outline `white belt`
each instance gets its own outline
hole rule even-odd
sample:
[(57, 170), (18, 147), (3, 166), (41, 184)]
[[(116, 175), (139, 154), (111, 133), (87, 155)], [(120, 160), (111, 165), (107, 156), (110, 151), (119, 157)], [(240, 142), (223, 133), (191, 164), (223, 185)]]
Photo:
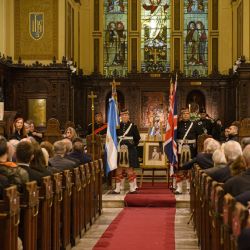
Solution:
[(195, 138), (194, 140), (177, 140), (178, 143), (187, 144), (195, 144), (196, 142)]
[(131, 136), (123, 136), (125, 137), (122, 136), (117, 137), (121, 140), (130, 140), (134, 138)]

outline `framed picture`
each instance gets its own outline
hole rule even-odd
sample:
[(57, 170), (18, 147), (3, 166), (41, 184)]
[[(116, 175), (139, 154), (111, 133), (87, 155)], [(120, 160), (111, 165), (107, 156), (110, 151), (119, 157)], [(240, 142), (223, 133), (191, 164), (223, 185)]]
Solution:
[(146, 141), (144, 142), (143, 159), (144, 159), (143, 163), (143, 167), (150, 167), (148, 168), (156, 167), (160, 167), (165, 168), (167, 165), (166, 157), (163, 151), (163, 144), (162, 142), (158, 142)]
[(34, 121), (35, 126), (42, 127), (46, 126), (46, 99), (28, 99), (28, 115), (29, 119)]

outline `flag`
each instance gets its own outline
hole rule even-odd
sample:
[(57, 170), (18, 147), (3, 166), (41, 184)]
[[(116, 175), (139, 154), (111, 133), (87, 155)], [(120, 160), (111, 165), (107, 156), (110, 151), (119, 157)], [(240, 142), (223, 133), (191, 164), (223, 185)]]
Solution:
[(119, 126), (119, 119), (117, 105), (115, 100), (113, 96), (112, 98), (109, 99), (108, 119), (107, 131), (105, 147), (106, 155), (106, 172), (107, 174), (111, 171), (117, 168), (117, 156), (118, 150), (117, 152), (118, 144), (116, 130), (117, 126)]
[(174, 85), (171, 79), (170, 85), (169, 106), (169, 110), (167, 123), (165, 136), (164, 151), (168, 158), (170, 166), (170, 175), (171, 177), (174, 173), (174, 165), (176, 165), (178, 161), (177, 154), (177, 145), (176, 141), (177, 135), (177, 103), (176, 99), (177, 81), (177, 76), (176, 74), (176, 79)]

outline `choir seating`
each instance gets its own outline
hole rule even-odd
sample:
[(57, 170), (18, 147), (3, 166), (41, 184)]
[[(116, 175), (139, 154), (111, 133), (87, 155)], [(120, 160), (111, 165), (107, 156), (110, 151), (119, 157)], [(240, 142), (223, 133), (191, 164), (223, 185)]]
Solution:
[[(61, 173), (56, 173), (51, 176), (43, 177), (39, 188), (36, 182), (29, 182), (24, 185), (22, 194), (19, 194), (15, 186), (5, 189), (5, 194), (3, 200), (0, 200), (0, 230), (1, 250), (18, 250), (18, 236), (20, 237), (24, 250), (37, 250), (42, 249), (47, 250), (51, 249), (56, 250), (70, 249), (79, 241), (80, 237), (84, 237), (85, 232), (102, 212), (102, 187), (103, 163), (101, 159), (84, 165), (81, 165), (71, 171), (66, 169)], [(19, 214), (21, 214), (21, 220), (19, 220)]]

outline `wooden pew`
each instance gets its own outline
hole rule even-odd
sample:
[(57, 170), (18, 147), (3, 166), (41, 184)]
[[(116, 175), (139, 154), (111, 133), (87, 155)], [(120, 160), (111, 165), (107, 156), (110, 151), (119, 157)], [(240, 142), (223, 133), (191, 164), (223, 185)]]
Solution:
[(93, 174), (95, 175), (94, 190), (94, 212), (95, 218), (98, 218), (99, 214), (99, 197), (100, 199), (99, 192), (99, 186), (100, 182), (99, 179), (100, 175), (99, 162), (100, 161), (96, 160), (94, 162), (94, 172)]
[(69, 170), (64, 170), (62, 174), (62, 181), (63, 193), (62, 195), (63, 199), (61, 203), (61, 247), (63, 250), (67, 250), (71, 249), (70, 233), (71, 221), (71, 206), (72, 186), (72, 181), (71, 174)]
[(90, 165), (90, 173), (91, 177), (90, 180), (90, 196), (91, 208), (90, 206), (91, 226), (94, 222), (96, 217), (95, 209), (95, 205), (96, 201), (95, 203), (96, 198), (95, 196), (96, 190), (95, 190), (96, 188), (95, 181), (96, 183), (95, 172), (94, 162), (90, 162), (89, 167)]
[(80, 200), (81, 182), (79, 169), (78, 167), (73, 169), (73, 176), (72, 181), (73, 183), (72, 188), (71, 211), (71, 219), (72, 217), (71, 226), (71, 241), (72, 245), (75, 245), (79, 242), (80, 238), (80, 207), (81, 205)]
[(245, 206), (238, 202), (236, 202), (236, 203), (233, 210), (232, 217), (232, 235), (231, 239), (232, 239), (231, 245), (232, 249), (236, 250), (238, 249), (237, 244), (237, 240), (243, 228), (245, 228), (247, 225), (248, 220), (249, 216), (249, 212), (247, 208)]
[(62, 138), (62, 134), (60, 128), (60, 124), (58, 120), (54, 118), (52, 118), (48, 120), (47, 124), (47, 128), (44, 134), (44, 136), (43, 140), (48, 141), (53, 144), (55, 141), (63, 139)]
[(36, 250), (37, 248), (37, 224), (39, 209), (39, 193), (37, 185), (38, 184), (34, 181), (30, 182), (27, 182), (25, 185), (24, 192), (21, 197), (20, 208), (21, 206), (19, 231), (19, 235), (22, 240), (23, 246), (24, 249), (29, 250)]
[(53, 188), (51, 178), (51, 176), (47, 176), (42, 178), (42, 184), (39, 192), (40, 194), (40, 200), (38, 218), (38, 234), (37, 249), (46, 250), (50, 250), (51, 248), (51, 216), (53, 201)]
[(98, 193), (99, 199), (98, 197), (99, 204), (98, 209), (99, 207), (99, 215), (103, 214), (102, 213), (102, 180), (104, 176), (104, 172), (103, 161), (104, 160), (100, 159), (97, 161), (99, 162), (98, 175), (99, 176), (98, 183), (99, 183), (98, 186)]
[(224, 250), (230, 250), (231, 248), (231, 242), (232, 224), (232, 216), (233, 208), (236, 202), (234, 198), (229, 194), (227, 194), (224, 196), (223, 205), (223, 238)]
[(19, 198), (19, 194), (15, 185), (5, 189), (4, 196), (3, 200), (0, 200), (0, 234), (1, 250), (17, 250), (18, 248), (18, 227), (20, 220), (19, 221), (20, 215), (20, 210), (19, 206), (20, 202)]
[(52, 215), (51, 216), (51, 239), (52, 237), (51, 245), (51, 249), (54, 250), (60, 250), (61, 237), (60, 233), (61, 213), (62, 191), (62, 176), (60, 173), (56, 173), (52, 175), (53, 195)]
[(92, 205), (91, 198), (90, 190), (91, 177), (89, 164), (87, 163), (88, 164), (84, 164), (86, 179), (85, 196), (85, 228), (87, 231), (92, 223), (91, 216), (91, 214)]
[(79, 217), (80, 225), (80, 234), (82, 238), (84, 234), (86, 226), (85, 221), (85, 210), (87, 205), (86, 198), (85, 190), (86, 186), (86, 180), (85, 169), (83, 165), (81, 165), (79, 166), (80, 172), (81, 183), (80, 200), (80, 218)]
[(223, 208), (224, 190), (220, 184), (219, 182), (213, 181), (212, 183), (211, 198), (210, 196), (211, 201), (209, 209), (210, 210), (211, 220), (211, 249), (215, 250), (219, 250), (223, 249), (223, 237), (222, 232), (223, 226), (222, 228), (223, 222), (222, 218), (223, 214)]
[(209, 212), (209, 208), (211, 200), (210, 200), (212, 185), (212, 181), (213, 181), (211, 177), (204, 173), (203, 173), (205, 180), (204, 187), (205, 188), (204, 195), (205, 199), (204, 206), (204, 223), (203, 227), (204, 241), (204, 249), (209, 250), (211, 249), (211, 218)]

